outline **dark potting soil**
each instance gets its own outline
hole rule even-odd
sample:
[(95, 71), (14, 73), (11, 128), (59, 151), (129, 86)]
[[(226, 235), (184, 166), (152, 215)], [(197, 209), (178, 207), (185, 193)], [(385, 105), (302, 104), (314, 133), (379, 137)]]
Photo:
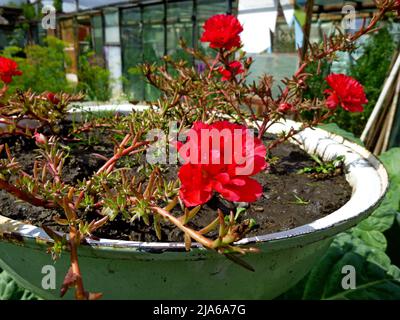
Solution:
[[(257, 223), (248, 236), (260, 235), (294, 228), (311, 222), (327, 215), (341, 207), (350, 199), (352, 190), (346, 180), (343, 172), (337, 170), (336, 174), (316, 177), (311, 175), (297, 173), (301, 168), (314, 166), (315, 162), (307, 154), (294, 144), (284, 143), (275, 148), (272, 152), (274, 161), (266, 171), (258, 174), (254, 178), (262, 184), (264, 192), (262, 198), (251, 204), (233, 204), (215, 197), (201, 209), (194, 219), (190, 222), (190, 226), (199, 229), (207, 225), (216, 218), (216, 212), (219, 207), (226, 215), (237, 205), (246, 207), (245, 212), (240, 215), (240, 220), (252, 218)], [(75, 182), (89, 176), (103, 165), (105, 161), (92, 154), (99, 154), (109, 157), (113, 155), (113, 147), (110, 137), (105, 133), (99, 130), (91, 134), (92, 144), (75, 144), (71, 149), (70, 154), (64, 166), (63, 179), (67, 182)], [(16, 220), (39, 226), (45, 225), (57, 230), (65, 230), (52, 219), (57, 214), (63, 216), (61, 211), (44, 209), (18, 201), (6, 192), (0, 189), (0, 214)], [(142, 221), (129, 222), (117, 217), (114, 221), (110, 222), (97, 231), (94, 235), (98, 237), (113, 239), (139, 241), (159, 241), (152, 226), (148, 226)], [(34, 142), (21, 138), (0, 139), (0, 144), (8, 143), (13, 154), (26, 172), (32, 172), (34, 159), (39, 156)], [(183, 235), (179, 229), (166, 222), (162, 229), (162, 241), (183, 241)], [(175, 179), (178, 168), (174, 166), (167, 166), (164, 174)], [(89, 213), (86, 220), (100, 217), (94, 213)], [(183, 214), (177, 206), (173, 213), (177, 215)]]

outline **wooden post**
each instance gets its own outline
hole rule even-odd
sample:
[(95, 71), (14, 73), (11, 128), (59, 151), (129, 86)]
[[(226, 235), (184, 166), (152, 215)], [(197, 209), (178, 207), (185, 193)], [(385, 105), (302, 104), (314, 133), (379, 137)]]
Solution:
[(400, 73), (397, 78), (397, 82), (396, 87), (391, 105), (387, 118), (387, 128), (385, 132), (384, 131), (385, 137), (383, 144), (382, 151), (383, 152), (385, 152), (388, 148), (390, 138), (393, 126), (394, 120), (396, 113), (399, 100), (400, 90)]
[(378, 117), (382, 108), (383, 108), (385, 102), (387, 97), (386, 97), (392, 86), (400, 69), (400, 54), (398, 54), (396, 62), (393, 67), (383, 87), (382, 91), (374, 108), (370, 117), (369, 118), (365, 128), (361, 136), (361, 141), (365, 142), (369, 133)]
[(314, 4), (314, 0), (308, 0), (306, 4), (306, 19), (305, 24), (303, 28), (303, 43), (301, 53), (301, 61), (303, 61), (308, 48), (310, 34), (312, 21), (313, 10)]

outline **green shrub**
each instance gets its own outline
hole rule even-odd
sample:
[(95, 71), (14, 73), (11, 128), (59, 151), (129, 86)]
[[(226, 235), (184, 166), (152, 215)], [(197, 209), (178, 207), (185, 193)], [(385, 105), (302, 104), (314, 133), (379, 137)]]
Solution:
[[(395, 43), (388, 29), (387, 25), (372, 36), (364, 46), (363, 54), (350, 68), (349, 75), (358, 80), (364, 87), (369, 102), (365, 107), (364, 113), (350, 113), (344, 110), (340, 109), (330, 121), (336, 123), (339, 127), (356, 135), (360, 136), (373, 109), (378, 99), (392, 59), (395, 48)], [(316, 72), (317, 64), (311, 65), (307, 68), (306, 72), (316, 74), (307, 80), (308, 89), (305, 95), (306, 98), (323, 98), (323, 93), (328, 87), (324, 79), (330, 72), (331, 64), (325, 62), (321, 67), (321, 74), (317, 76)]]
[(94, 52), (83, 53), (79, 58), (79, 71), (78, 76), (79, 80), (78, 89), (84, 92), (89, 100), (108, 101), (111, 97), (110, 80), (110, 72), (106, 69), (100, 66)]
[(359, 81), (364, 87), (369, 103), (367, 104), (363, 113), (350, 113), (343, 110), (340, 110), (332, 121), (336, 122), (342, 128), (353, 133), (358, 136), (361, 134), (378, 99), (383, 85), (388, 72), (395, 48), (395, 43), (387, 28), (389, 27), (384, 27), (372, 36), (365, 46), (363, 54), (350, 69), (350, 75)]
[(79, 73), (78, 71), (79, 84), (76, 86), (68, 82), (66, 78), (66, 68), (70, 65), (71, 61), (65, 51), (65, 43), (54, 37), (48, 37), (44, 40), (45, 46), (35, 45), (30, 45), (23, 49), (16, 46), (12, 46), (5, 48), (1, 55), (14, 59), (19, 64), (19, 69), (23, 72), (23, 76), (15, 77), (10, 85), (10, 92), (15, 92), (16, 89), (25, 90), (31, 89), (35, 92), (44, 92), (44, 91), (73, 93), (78, 91), (82, 91), (86, 94), (88, 99), (105, 101), (109, 100), (111, 96), (109, 78), (109, 71), (101, 67), (95, 57), (93, 52), (83, 53), (79, 58)]
[(56, 12), (60, 13), (63, 12), (63, 1), (61, 0), (53, 0), (53, 5), (56, 10)]
[(16, 47), (8, 47), (3, 51), (2, 55), (13, 59), (17, 61), (19, 68), (23, 73), (23, 76), (18, 77), (14, 77), (14, 81), (10, 85), (10, 91), (13, 92), (17, 89), (26, 90), (31, 89), (35, 92), (42, 92), (47, 91), (58, 92), (62, 91), (67, 92), (71, 92), (75, 90), (66, 80), (66, 67), (70, 62), (64, 50), (65, 46), (64, 42), (54, 37), (48, 37), (44, 40), (45, 46), (35, 45), (30, 45), (23, 49)]
[(331, 64), (326, 61), (322, 61), (320, 68), (320, 74), (317, 74), (318, 64), (316, 63), (312, 63), (306, 68), (305, 72), (314, 75), (309, 77), (307, 81), (307, 86), (308, 86), (307, 90), (304, 95), (305, 98), (310, 99), (316, 98), (323, 99), (325, 89), (328, 89), (328, 86), (325, 80), (325, 78), (330, 74)]

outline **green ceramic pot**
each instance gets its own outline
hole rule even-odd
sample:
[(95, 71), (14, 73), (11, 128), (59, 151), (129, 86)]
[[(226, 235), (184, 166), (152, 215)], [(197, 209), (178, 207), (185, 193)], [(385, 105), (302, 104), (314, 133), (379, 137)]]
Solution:
[[(352, 198), (342, 208), (323, 218), (302, 226), (286, 231), (243, 239), (238, 243), (258, 247), (262, 253), (247, 255), (244, 259), (255, 268), (255, 272), (248, 271), (221, 256), (194, 244), (190, 252), (185, 252), (183, 243), (150, 243), (107, 240), (91, 241), (79, 248), (79, 257), (85, 286), (92, 292), (102, 292), (105, 299), (271, 299), (277, 297), (298, 282), (311, 268), (327, 249), (335, 235), (350, 228), (368, 216), (377, 206), (385, 194), (388, 186), (388, 176), (383, 166), (369, 151), (340, 137), (319, 129), (304, 131), (295, 138), (308, 153), (315, 153), (328, 160), (344, 154), (347, 173), (347, 179), (353, 188)], [(0, 267), (6, 270), (24, 287), (45, 299), (59, 299), (60, 288), (69, 265), (69, 254), (65, 253), (54, 263), (46, 250), (52, 241), (42, 229), (0, 216)], [(300, 124), (289, 121), (272, 127), (270, 132), (279, 132)], [(132, 106), (118, 107), (119, 112), (130, 111)], [(55, 289), (51, 288), (52, 282), (48, 280), (54, 273), (55, 279)], [(95, 111), (104, 107), (90, 108)], [(105, 109), (116, 109), (109, 106)], [(66, 298), (72, 298), (72, 293)]]

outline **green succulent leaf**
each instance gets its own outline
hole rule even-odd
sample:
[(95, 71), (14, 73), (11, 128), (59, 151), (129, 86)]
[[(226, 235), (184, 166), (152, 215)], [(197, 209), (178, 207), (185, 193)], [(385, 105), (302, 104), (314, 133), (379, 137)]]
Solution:
[(37, 300), (38, 298), (32, 293), (20, 287), (15, 281), (7, 272), (0, 269), (0, 300)]
[[(361, 239), (349, 233), (343, 233), (337, 237), (325, 255), (321, 260), (312, 270), (305, 279), (294, 288), (282, 296), (281, 299), (329, 300), (346, 299), (358, 300), (371, 299), (400, 299), (400, 272), (399, 268), (391, 264), (390, 258), (386, 255), (384, 251), (376, 247), (370, 246)], [(347, 273), (345, 271), (345, 266), (350, 266), (354, 267), (356, 279), (355, 284), (355, 289), (343, 289), (342, 282)]]

